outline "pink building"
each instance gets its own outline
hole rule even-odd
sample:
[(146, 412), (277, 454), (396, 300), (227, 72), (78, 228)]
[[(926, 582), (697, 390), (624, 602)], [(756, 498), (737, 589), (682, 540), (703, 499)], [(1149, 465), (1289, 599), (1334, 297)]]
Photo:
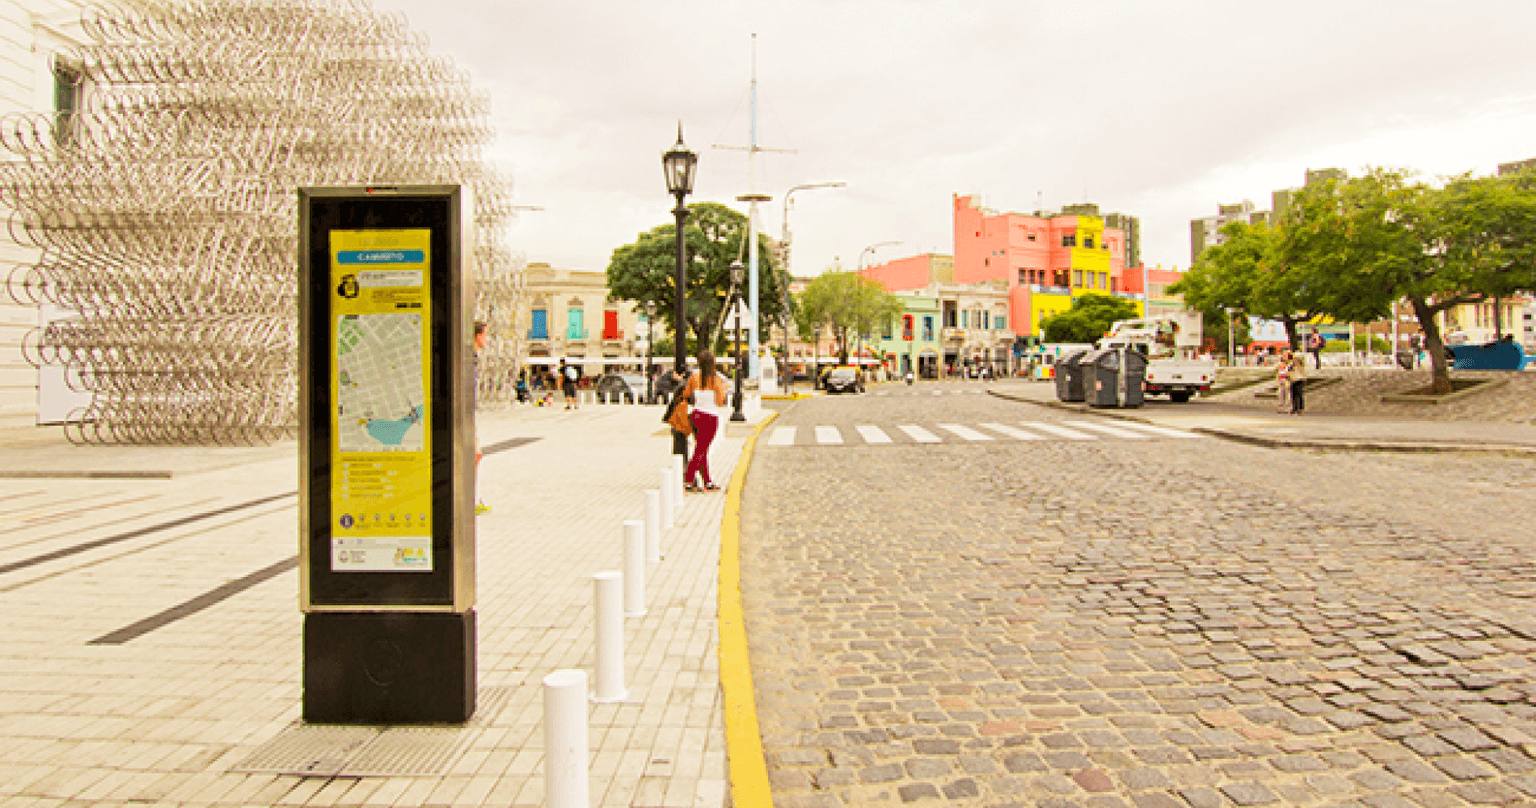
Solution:
[(952, 256), (929, 253), (898, 259), (882, 264), (865, 268), (862, 272), (863, 276), (881, 282), (889, 292), (925, 289), (932, 282), (954, 282), (954, 260)]
[(1001, 213), (984, 209), (976, 195), (953, 196), (955, 253), (954, 264), (955, 281), (964, 283), (1003, 279), (1009, 286), (1011, 319), (1020, 335), (1038, 335), (1041, 319), (1071, 307), (1071, 299), (1084, 292), (1108, 294), (1120, 292), (1126, 252), (1126, 232), (1106, 226), (1095, 205), (1069, 206), (1061, 215)]

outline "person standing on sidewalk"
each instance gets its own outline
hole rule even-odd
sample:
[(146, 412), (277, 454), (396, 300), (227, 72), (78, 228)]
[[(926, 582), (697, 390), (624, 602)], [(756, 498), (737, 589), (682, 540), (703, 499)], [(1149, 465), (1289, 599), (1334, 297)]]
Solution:
[(579, 408), (576, 383), (578, 374), (574, 367), (568, 365), (566, 359), (562, 358), (560, 362), (560, 383), (566, 409)]
[(1304, 395), (1307, 373), (1305, 356), (1303, 355), (1291, 362), (1291, 367), (1289, 376), (1291, 395), (1291, 413), (1298, 415), (1303, 413), (1305, 405)]
[(685, 489), (694, 492), (701, 490), (695, 479), (697, 474), (703, 481), (703, 490), (714, 491), (720, 488), (711, 481), (708, 463), (708, 453), (720, 421), (719, 412), (729, 402), (725, 381), (717, 374), (714, 354), (706, 348), (697, 354), (699, 371), (688, 378), (682, 397), (693, 405), (690, 421), (694, 429), (695, 442), (693, 455), (685, 470)]
[(1278, 363), (1276, 372), (1277, 380), (1276, 390), (1277, 398), (1276, 412), (1281, 413), (1287, 413), (1291, 411), (1290, 394), (1290, 370), (1293, 362), (1292, 353), (1287, 351)]
[[(480, 354), (485, 348), (488, 341), (488, 326), (486, 322), (477, 320), (474, 324), (471, 403), (470, 408), (472, 415), (477, 409), (478, 377), (478, 359)], [(476, 484), (476, 503), (474, 511), (476, 515), (489, 512), (492, 508), (478, 497), (478, 484)], [(478, 479), (478, 466), (483, 456), (477, 444), (476, 463), (476, 476)], [(478, 445), (478, 431), (476, 437)]]

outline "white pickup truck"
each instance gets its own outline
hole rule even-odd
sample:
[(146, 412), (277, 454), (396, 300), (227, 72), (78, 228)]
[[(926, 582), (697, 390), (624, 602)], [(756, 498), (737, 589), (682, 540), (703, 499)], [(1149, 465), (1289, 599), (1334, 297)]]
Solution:
[(1201, 342), (1202, 317), (1197, 311), (1149, 318), (1115, 321), (1109, 333), (1096, 344), (1098, 348), (1133, 348), (1143, 353), (1148, 359), (1143, 390), (1144, 395), (1168, 395), (1175, 403), (1185, 403), (1198, 392), (1208, 392), (1216, 377), (1216, 364), (1214, 360), (1198, 358)]

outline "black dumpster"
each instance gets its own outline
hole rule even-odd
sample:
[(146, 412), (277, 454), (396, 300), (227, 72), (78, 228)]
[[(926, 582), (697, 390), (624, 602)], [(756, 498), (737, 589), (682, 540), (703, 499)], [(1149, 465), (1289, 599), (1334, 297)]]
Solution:
[(1079, 365), (1079, 360), (1090, 352), (1086, 349), (1073, 349), (1056, 358), (1054, 365), (1054, 374), (1058, 400), (1066, 402), (1085, 401), (1084, 369)]
[(1124, 349), (1105, 349), (1090, 352), (1080, 360), (1085, 376), (1084, 386), (1086, 403), (1094, 407), (1116, 407), (1131, 408), (1143, 406), (1143, 387), (1147, 360), (1139, 351)]

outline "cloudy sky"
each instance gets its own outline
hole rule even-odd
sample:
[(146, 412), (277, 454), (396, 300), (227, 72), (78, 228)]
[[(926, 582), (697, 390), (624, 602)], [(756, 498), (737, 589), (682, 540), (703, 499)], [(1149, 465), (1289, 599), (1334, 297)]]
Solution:
[(672, 217), (659, 162), (682, 121), (686, 143), (701, 155), (695, 201), (733, 202), (750, 188), (746, 154), (712, 146), (748, 144), (752, 34), (757, 34), (758, 144), (797, 152), (759, 155), (759, 189), (775, 198), (762, 207), (764, 231), (780, 234), (784, 190), (800, 183), (845, 181), (847, 188), (797, 192), (791, 214), (795, 275), (817, 274), (838, 259), (852, 268), (867, 246), (891, 240), (870, 263), (927, 251), (952, 252), (951, 194), (981, 193), (988, 207), (1020, 211), (1084, 201), (1141, 217), (1146, 263), (1187, 267), (1190, 218), (1215, 214), (1217, 204), (1250, 199), (1266, 210), (1272, 189), (1300, 185), (1306, 168), (1383, 166), (1414, 168), (1427, 177), (1469, 171), (1492, 174), (1498, 163), (1536, 157), (1536, 5), (1532, 0), (1383, 1), (1079, 0), (772, 0), (768, 2), (529, 2), (505, 0), (375, 0), (376, 8), (400, 11), (492, 94), (498, 137), (490, 158), (515, 177), (517, 203), (545, 208), (520, 215), (510, 241), (532, 261), (603, 270), (613, 249)]

